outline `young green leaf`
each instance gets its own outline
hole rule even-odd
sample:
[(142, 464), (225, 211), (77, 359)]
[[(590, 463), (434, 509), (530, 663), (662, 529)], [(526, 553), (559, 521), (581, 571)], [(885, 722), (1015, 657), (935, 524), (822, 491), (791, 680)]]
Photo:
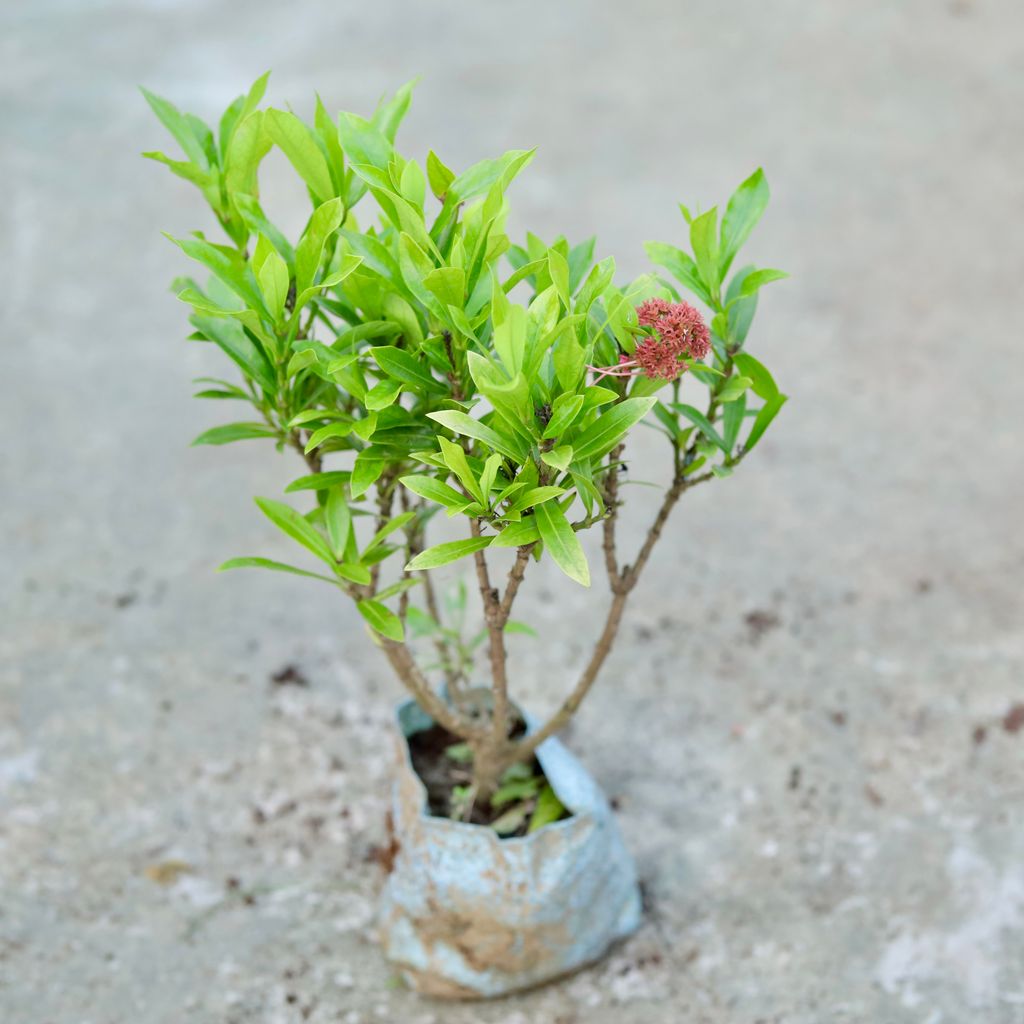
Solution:
[(484, 504), (484, 498), (478, 481), (469, 464), (464, 451), (460, 445), (439, 436), (438, 441), (445, 462), (449, 468), (461, 482), (467, 493), (482, 505)]
[(444, 201), (446, 192), (456, 175), (439, 159), (432, 149), (428, 154), (426, 163), (428, 180), (432, 192), (439, 200)]
[(569, 267), (566, 259), (561, 253), (554, 249), (549, 249), (547, 259), (547, 267), (557, 294), (564, 308), (568, 310), (570, 306), (569, 275)]
[(330, 490), (324, 509), (324, 517), (330, 543), (335, 558), (340, 562), (344, 557), (352, 528), (352, 514), (344, 495), (343, 486), (337, 486)]
[(290, 506), (270, 499), (256, 497), (255, 502), (262, 512), (280, 529), (294, 540), (305, 547), (322, 560), (333, 567), (335, 560), (325, 538), (302, 516)]
[(404, 630), (400, 619), (383, 604), (371, 599), (365, 599), (357, 602), (357, 609), (362, 617), (373, 630), (388, 639), (397, 642), (402, 642), (404, 638)]
[(456, 507), (463, 507), (466, 503), (465, 497), (451, 487), (434, 477), (426, 475), (411, 475), (399, 478), (399, 482), (413, 493), (428, 500), (449, 508)]
[(329, 577), (307, 571), (287, 564), (260, 557), (241, 557), (228, 560), (218, 567), (218, 572), (241, 568), (262, 568), (320, 580), (337, 586), (337, 580)]
[(366, 556), (380, 547), (385, 539), (403, 527), (415, 517), (415, 511), (410, 510), (393, 517), (377, 531), (363, 552), (364, 561)]
[(191, 442), (193, 446), (204, 445), (221, 445), (232, 442), (249, 439), (268, 438), (274, 438), (278, 436), (277, 431), (265, 424), (240, 422), (214, 427), (202, 433)]
[(427, 416), (456, 433), (479, 440), (492, 449), (521, 464), (526, 458), (525, 450), (517, 444), (510, 443), (512, 439), (507, 435), (500, 434), (490, 427), (464, 413), (454, 410), (444, 410), (436, 412), (428, 413)]
[(693, 220), (690, 226), (690, 239), (696, 263), (701, 279), (712, 297), (717, 295), (721, 279), (717, 220), (717, 209), (713, 207)]
[(769, 201), (769, 192), (768, 185), (762, 170), (759, 168), (739, 186), (729, 201), (722, 219), (721, 236), (721, 244), (722, 276), (726, 274), (734, 258), (762, 215)]
[(751, 386), (752, 382), (751, 378), (743, 376), (732, 376), (716, 394), (717, 400), (721, 403), (729, 403), (734, 401), (742, 395)]
[(629, 429), (646, 415), (658, 400), (654, 397), (628, 398), (615, 405), (584, 430), (572, 443), (576, 460), (599, 458), (612, 449)]
[(334, 188), (327, 162), (310, 128), (295, 115), (287, 111), (271, 109), (265, 112), (265, 126), (270, 137), (279, 147), (308, 186), (320, 205), (334, 196)]
[(549, 782), (539, 793), (536, 805), (530, 819), (527, 832), (531, 834), (548, 824), (556, 822), (565, 815), (566, 809), (559, 799)]
[(744, 449), (748, 452), (754, 448), (787, 400), (787, 396), (780, 393), (768, 400), (758, 413), (750, 432), (744, 443)]
[(551, 416), (544, 430), (543, 437), (549, 439), (560, 437), (572, 424), (578, 416), (584, 405), (584, 396), (571, 393), (563, 393), (556, 398), (552, 404), (551, 411)]
[(540, 455), (542, 462), (563, 473), (574, 459), (574, 451), (571, 445), (562, 445), (548, 451), (541, 451)]
[(784, 279), (789, 276), (786, 272), (775, 269), (760, 269), (750, 273), (745, 277), (741, 289), (741, 295), (746, 296), (754, 294), (764, 285), (775, 281)]
[(534, 544), (540, 536), (535, 516), (529, 516), (517, 522), (513, 522), (506, 526), (498, 536), (493, 539), (492, 547), (517, 547)]
[(388, 375), (417, 389), (443, 394), (447, 388), (430, 374), (428, 367), (414, 356), (402, 349), (391, 346), (376, 346), (370, 349), (370, 353), (381, 369)]
[(746, 353), (738, 353), (734, 358), (734, 362), (738, 370), (751, 380), (751, 388), (755, 394), (766, 400), (771, 400), (778, 394), (779, 390), (771, 374), (763, 364), (752, 356)]
[(321, 262), (325, 243), (340, 225), (345, 212), (342, 199), (335, 197), (320, 205), (314, 212), (295, 250), (296, 292), (301, 293), (312, 285)]
[(708, 440), (727, 453), (729, 450), (723, 439), (704, 414), (692, 406), (684, 403), (673, 403), (671, 407), (692, 422)]
[(493, 537), (472, 537), (465, 539), (442, 543), (434, 546), (416, 555), (405, 567), (406, 571), (427, 570), (439, 567), (481, 550), (490, 545)]
[(188, 158), (201, 169), (209, 168), (209, 159), (202, 143), (202, 139), (197, 134), (187, 116), (180, 113), (172, 103), (140, 87), (141, 92), (155, 114), (177, 141)]
[(590, 572), (585, 555), (575, 532), (557, 503), (547, 502), (536, 507), (534, 516), (543, 544), (561, 570), (572, 579), (584, 586), (590, 586)]
[(302, 490), (309, 490), (326, 491), (339, 484), (346, 483), (351, 475), (349, 471), (330, 471), (302, 476), (291, 482), (285, 489), (285, 493), (290, 493)]

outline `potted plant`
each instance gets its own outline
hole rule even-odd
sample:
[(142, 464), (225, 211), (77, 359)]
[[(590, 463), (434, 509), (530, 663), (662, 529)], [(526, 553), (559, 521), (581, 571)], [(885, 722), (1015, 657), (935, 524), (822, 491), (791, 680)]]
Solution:
[[(593, 960), (639, 921), (636, 874), (600, 790), (556, 738), (591, 689), (615, 640), (626, 605), (680, 497), (703, 482), (728, 476), (752, 451), (785, 401), (768, 370), (744, 349), (761, 286), (785, 275), (775, 270), (732, 266), (769, 198), (760, 170), (739, 185), (723, 212), (682, 213), (692, 251), (654, 241), (646, 249), (657, 270), (620, 287), (611, 256), (594, 262), (594, 240), (512, 243), (506, 233), (507, 190), (534, 154), (516, 149), (456, 173), (431, 151), (423, 164), (399, 155), (394, 140), (412, 93), (406, 85), (366, 118), (344, 112), (332, 118), (318, 98), (312, 125), (287, 110), (261, 107), (265, 76), (227, 108), (216, 131), (147, 91), (146, 99), (185, 153), (182, 160), (146, 153), (201, 189), (227, 239), (173, 239), (209, 279), (181, 278), (174, 287), (192, 311), (193, 339), (214, 344), (235, 364), (234, 380), (203, 380), (198, 397), (239, 404), (246, 413), (197, 437), (196, 445), (263, 439), (299, 453), (307, 471), (287, 487), (306, 507), (258, 497), (259, 510), (307, 553), (312, 569), (255, 556), (231, 559), (222, 568), (259, 567), (318, 579), (351, 600), (411, 699), (398, 710), (399, 764), (393, 814), (396, 857), (385, 888), (381, 928), (387, 953), (421, 991), (450, 996), (493, 995), (536, 984)], [(506, 652), (515, 601), (531, 564), (549, 559), (576, 585), (590, 586), (592, 573), (578, 535), (598, 529), (608, 598), (594, 607), (605, 618), (580, 675), (550, 718), (534, 720), (514, 700)], [(643, 423), (662, 433), (668, 466), (666, 492), (637, 551), (624, 556), (617, 533), (630, 432)], [(282, 151), (307, 188), (313, 211), (298, 239), (289, 239), (263, 212), (257, 168), (274, 145)], [(484, 629), (464, 636), (465, 587), (446, 597), (435, 582), (435, 569), (465, 559), (480, 597)]]

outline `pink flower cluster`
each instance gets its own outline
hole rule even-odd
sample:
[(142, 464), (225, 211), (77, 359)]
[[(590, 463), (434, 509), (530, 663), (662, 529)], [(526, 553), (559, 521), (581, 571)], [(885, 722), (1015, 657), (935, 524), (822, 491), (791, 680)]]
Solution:
[(685, 302), (671, 303), (661, 298), (654, 297), (647, 300), (637, 308), (639, 326), (650, 328), (653, 332), (639, 341), (632, 359), (625, 355), (621, 356), (617, 366), (604, 368), (591, 367), (601, 376), (630, 376), (641, 373), (652, 379), (675, 380), (685, 368), (679, 358), (703, 359), (711, 350), (710, 333), (698, 310)]

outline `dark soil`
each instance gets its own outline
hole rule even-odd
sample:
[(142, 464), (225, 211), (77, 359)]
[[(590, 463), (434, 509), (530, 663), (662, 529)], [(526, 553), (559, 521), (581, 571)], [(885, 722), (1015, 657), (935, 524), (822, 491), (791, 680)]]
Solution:
[[(426, 788), (430, 813), (435, 816), (449, 818), (451, 814), (453, 787), (470, 785), (472, 764), (459, 764), (446, 754), (447, 749), (463, 741), (442, 727), (434, 724), (430, 729), (413, 734), (407, 740), (414, 769)], [(473, 805), (469, 823), (489, 826), (510, 808), (508, 804), (494, 809), (486, 802), (478, 802)], [(530, 763), (533, 774), (547, 781), (539, 762), (534, 758)], [(527, 834), (528, 818), (517, 831), (502, 838), (512, 838)], [(525, 727), (520, 723), (513, 732), (513, 737), (525, 733)], [(562, 817), (571, 816), (568, 809)]]

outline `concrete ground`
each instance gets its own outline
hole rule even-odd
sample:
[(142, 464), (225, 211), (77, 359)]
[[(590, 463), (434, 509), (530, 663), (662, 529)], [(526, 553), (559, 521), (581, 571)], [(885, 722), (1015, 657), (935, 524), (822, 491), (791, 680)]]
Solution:
[[(1019, 306), (1024, 202), (1024, 7), (1014, 0), (747, 2), (306, 3), (52, 1), (4, 6), (0, 18), (2, 357), (0, 553), (0, 1018), (7, 1024), (467, 1023), (1008, 1024), (1024, 1020), (1024, 717), (1024, 634)], [(251, 505), (252, 494), (276, 495), (298, 468), (256, 443), (223, 450), (187, 447), (222, 411), (190, 400), (190, 378), (222, 366), (212, 351), (184, 344), (185, 311), (166, 288), (184, 263), (162, 236), (209, 224), (197, 196), (137, 152), (169, 144), (134, 89), (139, 82), (209, 116), (269, 66), (273, 102), (363, 110), (403, 79), (423, 75), (401, 142), (414, 155), (432, 146), (457, 167), (513, 146), (540, 146), (537, 160), (514, 190), (516, 227), (580, 238), (594, 229), (628, 274), (643, 267), (643, 239), (681, 240), (676, 200), (710, 204), (761, 163), (773, 184), (773, 206), (750, 246), (753, 259), (793, 274), (767, 292), (749, 347), (772, 364), (792, 400), (758, 454), (731, 479), (693, 492), (637, 596), (619, 646), (569, 739), (615, 800), (649, 895), (645, 926), (601, 965), (529, 996), (473, 1007), (425, 1003), (400, 987), (370, 941), (389, 769), (388, 708), (400, 695), (349, 606), (296, 579), (211, 573), (226, 556), (287, 551)], [(577, 670), (600, 610), (588, 594), (548, 571), (533, 574), (521, 617), (548, 624), (544, 641), (515, 640), (517, 693), (534, 709), (552, 707)], [(646, 520), (656, 494), (638, 486), (630, 516)], [(632, 477), (657, 474), (653, 433)], [(307, 685), (271, 680), (291, 665)], [(286, 194), (278, 212), (294, 219), (298, 196)], [(271, 163), (264, 189), (287, 176)]]

